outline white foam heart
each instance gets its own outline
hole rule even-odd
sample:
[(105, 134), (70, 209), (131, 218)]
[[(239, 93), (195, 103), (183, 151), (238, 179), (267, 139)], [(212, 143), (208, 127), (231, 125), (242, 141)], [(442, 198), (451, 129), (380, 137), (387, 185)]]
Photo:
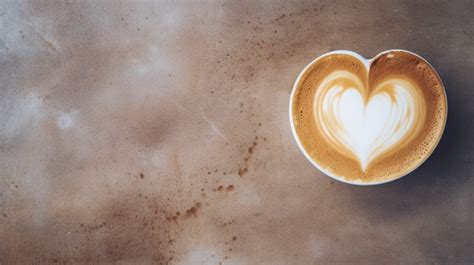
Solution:
[(357, 76), (347, 71), (335, 71), (326, 77), (321, 83), (316, 93), (314, 103), (314, 113), (318, 126), (331, 144), (339, 151), (355, 158), (359, 161), (361, 168), (365, 171), (370, 163), (376, 158), (395, 148), (400, 148), (413, 135), (418, 121), (423, 115), (424, 110), (419, 91), (414, 85), (406, 80), (397, 78), (388, 79), (381, 83), (369, 93)]

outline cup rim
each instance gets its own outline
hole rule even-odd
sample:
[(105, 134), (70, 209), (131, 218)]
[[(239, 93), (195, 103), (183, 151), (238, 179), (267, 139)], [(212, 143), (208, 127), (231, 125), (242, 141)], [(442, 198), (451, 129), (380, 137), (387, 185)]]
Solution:
[[(421, 56), (413, 52), (402, 49), (390, 49), (381, 52), (369, 59), (364, 57), (358, 53), (350, 50), (335, 50), (324, 53), (314, 59), (302, 69), (293, 85), (289, 105), (289, 117), (291, 129), (293, 137), (297, 144), (299, 149), (311, 164), (327, 176), (337, 181), (352, 185), (361, 186), (373, 186), (388, 183), (402, 178), (408, 175), (420, 167), (432, 154), (439, 144), (445, 130), (448, 116), (448, 100), (444, 84), (435, 68), (425, 59)], [(293, 118), (293, 107), (294, 97), (302, 77), (311, 66), (324, 57), (335, 54), (344, 54), (353, 56), (363, 62), (367, 70), (370, 70), (370, 67), (373, 61), (385, 54), (397, 51), (402, 51), (413, 55), (422, 60), (430, 66), (438, 78), (440, 82), (444, 96), (445, 104), (445, 110), (442, 129), (436, 140), (434, 145), (414, 167), (408, 171), (393, 178), (380, 181), (366, 182), (359, 180), (347, 180), (342, 176), (338, 176), (321, 167), (317, 162), (313, 160), (303, 146), (296, 131)]]

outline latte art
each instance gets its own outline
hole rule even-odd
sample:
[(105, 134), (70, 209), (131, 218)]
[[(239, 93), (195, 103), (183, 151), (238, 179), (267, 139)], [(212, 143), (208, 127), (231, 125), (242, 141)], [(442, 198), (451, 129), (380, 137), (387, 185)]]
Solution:
[(404, 146), (410, 139), (421, 127), (425, 114), (425, 103), (418, 87), (406, 80), (398, 79), (389, 79), (378, 85), (372, 92), (368, 91), (358, 77), (347, 71), (334, 71), (323, 80), (318, 88), (313, 102), (314, 106), (314, 114), (318, 127), (323, 133), (334, 149), (358, 160), (363, 171), (365, 171), (369, 163), (376, 158), (390, 151)]
[(419, 166), (433, 151), (440, 139), (446, 122), (447, 105), (443, 84), (432, 66), (419, 56), (409, 52), (398, 50), (392, 50), (380, 54), (369, 60), (353, 52), (345, 51), (332, 52), (318, 58), (305, 68), (295, 83), (290, 102), (290, 119), (295, 137), (300, 148), (312, 164), (331, 177), (345, 182), (361, 184), (375, 184), (389, 181), (404, 176)]

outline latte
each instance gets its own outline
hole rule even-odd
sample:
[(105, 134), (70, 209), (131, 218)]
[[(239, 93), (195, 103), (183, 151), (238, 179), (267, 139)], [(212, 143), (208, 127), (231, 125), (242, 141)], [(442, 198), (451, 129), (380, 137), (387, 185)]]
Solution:
[(369, 61), (355, 53), (347, 51), (335, 51), (319, 57), (304, 69), (295, 84), (290, 103), (290, 118), (294, 134), (300, 147), (310, 161), (326, 174), (339, 180), (355, 184), (376, 184), (386, 182), (404, 176), (422, 164), (433, 151), (440, 140), (447, 119), (447, 103), (443, 84), (436, 72), (429, 63), (419, 56), (409, 52), (400, 50), (392, 50), (381, 53)]

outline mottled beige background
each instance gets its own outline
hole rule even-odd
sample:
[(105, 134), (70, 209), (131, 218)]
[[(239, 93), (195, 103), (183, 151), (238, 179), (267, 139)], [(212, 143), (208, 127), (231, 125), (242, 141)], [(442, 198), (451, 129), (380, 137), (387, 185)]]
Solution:
[[(182, 1), (64, 1), (0, 2), (0, 264), (97, 263), (150, 264), (474, 264), (474, 180), (473, 175), (474, 96), (474, 1), (324, 1)], [(312, 167), (298, 150), (290, 132), (287, 112), (291, 85), (303, 66), (320, 54), (335, 49), (352, 49), (368, 57), (390, 48), (404, 48), (420, 54), (432, 62), (444, 80), (449, 100), (449, 117), (446, 131), (441, 143), (431, 158), (418, 170), (401, 180), (377, 187), (355, 187), (332, 181)]]

